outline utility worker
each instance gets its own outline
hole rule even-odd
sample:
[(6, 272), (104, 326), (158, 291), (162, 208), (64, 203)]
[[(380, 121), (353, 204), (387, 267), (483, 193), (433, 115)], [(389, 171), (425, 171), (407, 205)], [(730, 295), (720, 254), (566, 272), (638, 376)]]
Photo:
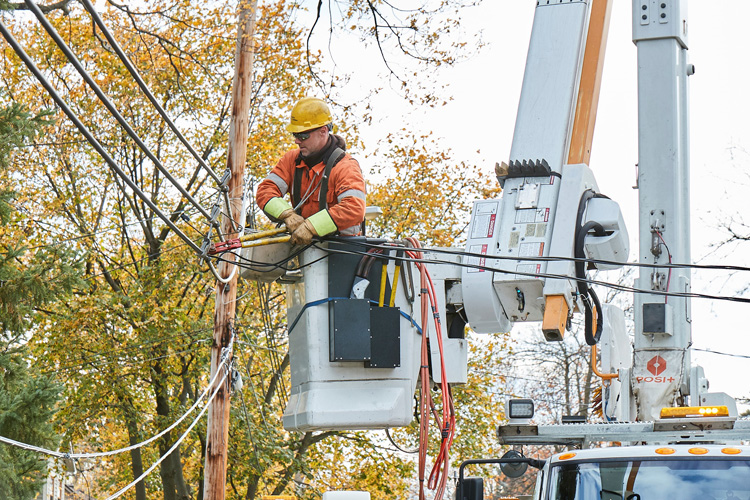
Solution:
[[(258, 205), (272, 220), (283, 222), (291, 234), (291, 243), (295, 245), (309, 245), (314, 236), (324, 236), (335, 233), (352, 236), (360, 234), (365, 212), (365, 182), (358, 162), (347, 153), (344, 139), (332, 133), (332, 117), (329, 107), (322, 99), (307, 97), (297, 102), (292, 110), (290, 121), (286, 128), (293, 136), (298, 147), (287, 152), (257, 188), (256, 199)], [(283, 198), (289, 191), (292, 205)]]

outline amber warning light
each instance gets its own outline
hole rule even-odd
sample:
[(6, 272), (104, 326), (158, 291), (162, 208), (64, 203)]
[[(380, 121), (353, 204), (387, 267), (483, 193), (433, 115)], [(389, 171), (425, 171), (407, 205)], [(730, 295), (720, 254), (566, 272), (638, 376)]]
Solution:
[(729, 417), (728, 406), (701, 406), (699, 407), (676, 407), (662, 408), (660, 414), (660, 418), (680, 418), (703, 417)]

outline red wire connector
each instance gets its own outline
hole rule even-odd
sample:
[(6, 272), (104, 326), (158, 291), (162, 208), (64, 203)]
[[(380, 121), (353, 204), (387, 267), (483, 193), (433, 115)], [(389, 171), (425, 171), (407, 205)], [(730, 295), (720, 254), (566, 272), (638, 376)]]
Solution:
[(238, 237), (233, 239), (227, 240), (222, 242), (210, 245), (207, 251), (208, 255), (213, 255), (219, 253), (228, 251), (242, 247), (242, 242)]

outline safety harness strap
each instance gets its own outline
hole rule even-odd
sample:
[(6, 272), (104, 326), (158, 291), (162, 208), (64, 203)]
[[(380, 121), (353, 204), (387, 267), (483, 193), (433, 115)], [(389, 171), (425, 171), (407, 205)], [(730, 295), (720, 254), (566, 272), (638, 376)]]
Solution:
[[(319, 209), (323, 210), (328, 208), (327, 202), (328, 180), (330, 173), (333, 168), (344, 156), (344, 151), (340, 148), (336, 147), (329, 156), (327, 160), (321, 183), (319, 199)], [(301, 199), (301, 185), (303, 172), (303, 168), (295, 168), (292, 191), (291, 195), (293, 206), (297, 207), (296, 212), (301, 215), (301, 207), (298, 207)]]
[(344, 155), (344, 151), (340, 148), (336, 147), (326, 162), (326, 166), (324, 172), (320, 190), (319, 201), (319, 209), (324, 210), (328, 208), (327, 200), (328, 184), (328, 179), (332, 169), (340, 160)]

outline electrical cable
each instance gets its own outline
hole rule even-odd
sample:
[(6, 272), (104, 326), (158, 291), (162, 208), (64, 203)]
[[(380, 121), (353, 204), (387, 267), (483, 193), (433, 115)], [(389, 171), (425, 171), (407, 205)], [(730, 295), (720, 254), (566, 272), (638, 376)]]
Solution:
[[(589, 278), (583, 279), (564, 275), (536, 272), (511, 271), (484, 265), (444, 260), (430, 259), (423, 261), (430, 264), (457, 265), (464, 268), (477, 269), (504, 274), (512, 274), (536, 278), (545, 278), (568, 279), (605, 287), (620, 291), (675, 297), (703, 298), (744, 303), (750, 303), (750, 298), (723, 296), (691, 292), (667, 292), (656, 290), (644, 290), (629, 286)], [(312, 243), (315, 247), (330, 253), (337, 253), (362, 255), (365, 253), (351, 250), (331, 249), (322, 247), (316, 243)], [(423, 260), (406, 257), (401, 258), (391, 257), (404, 262), (422, 262)], [(424, 248), (424, 252), (444, 253), (439, 249)], [(446, 252), (453, 254), (462, 254), (470, 256), (479, 255), (466, 252)], [(516, 258), (511, 260), (526, 260), (533, 261), (538, 259), (531, 257)], [(367, 247), (381, 248), (381, 245), (371, 245)], [(559, 260), (575, 260), (572, 258), (562, 258)], [(647, 267), (665, 267), (649, 265)], [(487, 255), (481, 255), (482, 258), (487, 258)], [(497, 258), (491, 255), (491, 259)], [(504, 257), (497, 257), (500, 260)]]
[[(746, 272), (750, 272), (750, 267), (733, 265), (703, 264), (683, 264), (679, 263), (663, 264), (654, 264), (635, 262), (621, 262), (598, 259), (557, 256), (538, 257), (530, 256), (511, 256), (480, 254), (457, 249), (423, 247), (423, 251), (433, 253), (499, 260), (534, 262), (542, 262), (565, 261), (613, 265), (624, 267), (632, 267), (656, 269), (665, 268), (707, 270), (720, 270)], [(387, 249), (391, 248), (384, 244), (366, 242), (351, 239), (345, 241), (356, 246), (362, 246), (368, 248), (374, 248)], [(340, 241), (334, 238), (328, 238), (336, 241)]]
[(746, 359), (750, 359), (750, 355), (746, 355), (733, 353), (728, 353), (707, 349), (698, 348), (692, 347), (691, 349), (695, 351), (699, 351), (718, 355), (734, 357)]
[(418, 448), (411, 450), (407, 450), (403, 448), (395, 442), (395, 441), (390, 433), (390, 429), (386, 427), (385, 432), (385, 433), (388, 439), (393, 446), (399, 451), (403, 453), (411, 454), (415, 454), (419, 453), (419, 448)]
[(0, 19), (0, 31), (10, 46), (49, 94), (58, 106), (74, 124), (86, 139), (105, 161), (123, 180), (134, 192), (138, 197), (142, 199), (157, 216), (163, 220), (165, 224), (190, 246), (200, 256), (202, 250), (166, 216), (154, 203), (116, 163), (104, 149), (98, 141), (70, 108), (62, 99), (56, 91), (8, 30)]
[[(185, 432), (179, 437), (169, 450), (162, 455), (157, 461), (137, 478), (114, 494), (108, 497), (106, 500), (114, 500), (119, 497), (147, 476), (163, 461), (172, 454), (172, 453), (182, 442), (189, 434), (195, 426), (202, 418), (216, 395), (222, 387), (229, 374), (229, 370), (224, 369), (224, 375), (204, 407), (193, 422), (189, 426)], [(217, 369), (217, 375), (222, 372)]]
[[(603, 331), (603, 312), (598, 297), (590, 285), (584, 281), (587, 277), (585, 265), (582, 261), (576, 261), (575, 267), (578, 291), (583, 299), (585, 314), (585, 321), (584, 336), (587, 344), (592, 346), (597, 344)], [(576, 223), (574, 257), (579, 258), (585, 258), (585, 241), (591, 229), (596, 236), (605, 236), (605, 232), (600, 222), (590, 221), (580, 225), (587, 201), (596, 195), (592, 191), (586, 191), (579, 202), (578, 218)]]
[[(226, 363), (229, 357), (225, 357), (217, 367), (216, 373), (203, 393), (198, 397), (193, 405), (177, 420), (172, 424), (154, 436), (140, 443), (125, 448), (103, 452), (85, 453), (64, 453), (46, 449), (0, 436), (0, 442), (38, 453), (59, 458), (84, 459), (112, 456), (141, 448), (153, 442), (172, 430), (184, 420), (191, 413), (196, 409), (198, 405), (210, 390), (213, 386)], [(203, 411), (207, 408), (210, 402), (209, 399)], [(225, 373), (222, 384), (227, 375)]]
[[(261, 315), (265, 333), (268, 344), (274, 346), (277, 344), (273, 334), (274, 330), (273, 326), (272, 315), (269, 305), (270, 301), (270, 285), (263, 284), (257, 280), (257, 287), (261, 309)], [(270, 351), (271, 364), (275, 372), (279, 372), (281, 367), (281, 361), (275, 351)], [(284, 395), (287, 394), (285, 382), (282, 377), (279, 377), (280, 381), (281, 390)], [(286, 406), (285, 398), (281, 397), (283, 406)], [(282, 412), (285, 409), (281, 408)]]
[[(661, 241), (661, 243), (665, 248), (667, 252), (669, 265), (672, 263), (672, 255), (660, 231), (654, 228), (653, 230)], [(668, 293), (671, 280), (672, 269), (671, 266), (668, 270), (668, 275), (665, 290)], [(669, 296), (665, 296), (665, 305), (667, 302)]]
[[(55, 238), (55, 243), (37, 245), (32, 247), (27, 247), (26, 250), (36, 250), (42, 248), (49, 248), (57, 246), (61, 246), (66, 243), (94, 237), (103, 234), (120, 229), (125, 230), (127, 227), (132, 226), (153, 220), (157, 216), (153, 215), (153, 216), (137, 219), (123, 224), (115, 224), (106, 228), (91, 232), (78, 235), (63, 239)], [(51, 224), (30, 218), (31, 221), (36, 224), (41, 226), (43, 224), (51, 225)], [(184, 210), (176, 213), (188, 214), (190, 210)], [(49, 229), (41, 228), (43, 230), (49, 233)]]
[[(419, 470), (419, 500), (425, 499), (424, 480), (429, 434), (429, 414), (433, 413), (434, 407), (429, 388), (430, 375), (429, 370), (430, 361), (428, 344), (429, 330), (429, 310), (431, 306), (440, 359), (442, 410), (442, 421), (435, 412), (434, 417), (441, 434), (441, 442), (436, 459), (427, 481), (428, 488), (435, 490), (435, 499), (442, 499), (448, 480), (449, 454), (455, 433), (455, 415), (450, 387), (447, 380), (440, 319), (437, 308), (437, 299), (433, 283), (425, 264), (420, 262), (417, 267), (420, 272), (422, 331), (420, 377), (420, 396), (419, 405), (421, 418), (420, 423)], [(406, 252), (411, 257), (422, 259), (419, 241), (413, 238), (406, 238), (406, 242), (414, 249)]]
[(152, 162), (156, 168), (160, 171), (181, 194), (192, 205), (206, 218), (209, 224), (219, 230), (219, 225), (217, 221), (211, 219), (211, 216), (171, 174), (151, 151), (116, 108), (106, 95), (84, 68), (76, 56), (51, 24), (34, 0), (24, 0), (30, 11), (35, 15), (42, 26), (75, 69), (97, 96), (99, 100)]
[[(107, 350), (106, 353), (100, 352), (91, 353), (91, 356), (115, 356), (120, 357), (134, 350), (141, 350), (147, 347), (167, 341), (176, 337), (182, 337), (194, 333), (198, 333), (212, 331), (212, 328), (204, 328), (188, 332), (180, 332), (137, 345)], [(106, 359), (96, 363), (92, 360), (81, 360), (80, 358), (73, 364), (69, 363), (65, 365), (56, 367), (52, 364), (44, 365), (40, 367), (41, 374), (58, 373), (74, 370), (78, 370), (85, 366), (89, 365), (94, 368), (115, 364), (125, 365), (122, 359)], [(197, 349), (193, 348), (174, 352), (168, 355), (140, 360), (132, 360), (140, 363), (144, 363), (196, 350)], [(210, 341), (213, 339), (209, 337), (204, 339), (191, 338), (191, 343), (197, 343)]]
[(175, 135), (196, 160), (199, 164), (214, 180), (222, 188), (221, 180), (213, 170), (197, 152), (179, 130), (145, 83), (137, 70), (115, 39), (89, 0), (80, 0), (83, 6), (88, 12), (126, 68), (151, 103)]

